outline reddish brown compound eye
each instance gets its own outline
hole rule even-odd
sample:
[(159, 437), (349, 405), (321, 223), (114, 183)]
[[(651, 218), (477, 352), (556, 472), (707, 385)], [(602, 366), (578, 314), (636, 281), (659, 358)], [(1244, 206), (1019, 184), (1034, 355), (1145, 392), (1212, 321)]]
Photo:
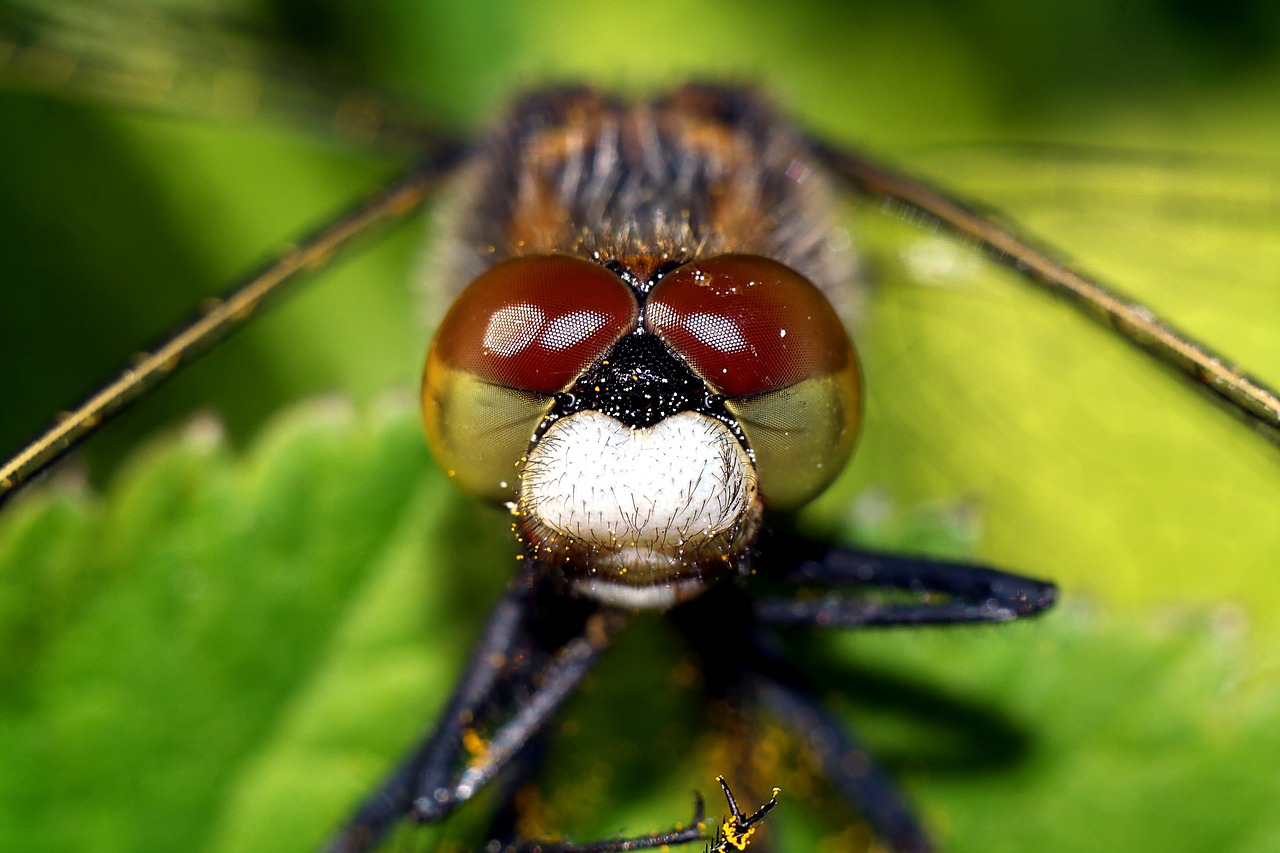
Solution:
[(623, 336), (637, 327), (639, 308), (628, 286), (610, 271), (583, 259), (558, 255), (522, 257), (499, 264), (481, 275), (465, 290), (444, 318), (428, 356), (422, 389), (422, 411), (429, 442), (438, 463), (463, 489), (495, 501), (515, 500), (517, 466), (528, 449), (532, 433), (553, 404), (553, 395), (569, 386)]
[(827, 299), (810, 281), (781, 263), (763, 257), (747, 255), (724, 255), (689, 263), (668, 274), (655, 287), (645, 306), (645, 324), (678, 352), (707, 383), (730, 397), (756, 395), (788, 387), (809, 378), (840, 373), (854, 358), (845, 329)]
[(637, 323), (638, 306), (628, 287), (615, 274), (587, 260), (565, 255), (542, 255), (516, 258), (496, 265), (476, 279), (460, 296), (441, 323), (429, 358), (450, 369), (467, 371), (485, 381), (508, 388), (550, 394), (567, 388), (579, 375)]

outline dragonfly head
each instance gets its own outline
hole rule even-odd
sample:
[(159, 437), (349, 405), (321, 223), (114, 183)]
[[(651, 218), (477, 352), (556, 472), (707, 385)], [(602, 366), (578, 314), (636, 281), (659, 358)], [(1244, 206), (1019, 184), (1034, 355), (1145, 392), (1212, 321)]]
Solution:
[(447, 314), (429, 353), (423, 385), (424, 422), (434, 454), (451, 477), (473, 494), (514, 505), (526, 555), (563, 571), (579, 593), (626, 607), (669, 607), (743, 567), (765, 509), (793, 510), (821, 492), (838, 474), (852, 450), (860, 418), (860, 374), (855, 352), (834, 311), (814, 285), (789, 268), (760, 256), (724, 255), (668, 265), (643, 282), (593, 261), (567, 255), (522, 256), (493, 266), (468, 287)]

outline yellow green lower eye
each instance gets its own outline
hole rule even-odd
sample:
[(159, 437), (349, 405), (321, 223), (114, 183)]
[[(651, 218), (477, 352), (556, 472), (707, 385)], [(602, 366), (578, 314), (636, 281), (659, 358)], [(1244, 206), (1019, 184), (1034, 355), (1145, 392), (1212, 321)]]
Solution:
[(726, 401), (726, 408), (739, 422), (755, 455), (761, 493), (768, 506), (777, 509), (794, 509), (814, 498), (830, 484), (843, 468), (855, 443), (861, 419), (861, 377), (855, 361), (850, 361), (844, 369), (836, 373), (807, 379), (783, 389), (765, 394)]
[(548, 396), (493, 385), (468, 372), (436, 365), (440, 369), (427, 369), (422, 390), (423, 417), (430, 447), (439, 464), (464, 490), (483, 498), (496, 501), (511, 501), (516, 499), (518, 467), (528, 448), (533, 433), (555, 401)]

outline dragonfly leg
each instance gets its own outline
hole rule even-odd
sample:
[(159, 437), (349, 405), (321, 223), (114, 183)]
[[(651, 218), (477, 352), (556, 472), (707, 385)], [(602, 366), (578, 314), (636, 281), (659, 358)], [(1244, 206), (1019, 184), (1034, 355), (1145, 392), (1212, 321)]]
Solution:
[(899, 853), (924, 853), (932, 848), (909, 802), (854, 735), (835, 716), (823, 708), (809, 682), (799, 670), (784, 659), (774, 640), (755, 619), (753, 599), (746, 590), (725, 585), (674, 611), (675, 621), (699, 658), (708, 695), (729, 710), (725, 722), (734, 741), (734, 753), (745, 773), (755, 764), (751, 756), (755, 742), (761, 741), (761, 725), (778, 723), (808, 752), (833, 788), (854, 807), (883, 846)]
[(844, 798), (855, 805), (878, 839), (897, 853), (926, 853), (933, 848), (912, 807), (893, 780), (875, 761), (868, 750), (843, 723), (823, 707), (810, 690), (798, 680), (759, 670), (753, 679), (754, 695), (761, 708), (772, 714), (790, 730), (816, 759), (825, 777)]
[[(1054, 584), (977, 564), (875, 552), (818, 542), (789, 534), (779, 534), (766, 545), (784, 561), (770, 567), (771, 576), (787, 585), (824, 591), (822, 595), (800, 597), (788, 596), (762, 596), (754, 602), (755, 617), (762, 623), (780, 625), (808, 625), (837, 628), (989, 622), (1004, 622), (1037, 614), (1053, 605), (1058, 593)], [(848, 589), (901, 591), (906, 598), (859, 595)]]
[[(324, 849), (329, 853), (357, 853), (371, 848), (402, 819), (420, 823), (437, 823), (493, 780), (540, 733), (626, 621), (623, 613), (559, 598), (578, 610), (576, 628), (566, 640), (548, 650), (534, 623), (545, 597), (533, 572), (514, 580), (490, 617), (460, 681), (434, 729), (364, 802)], [(481, 737), (481, 729), (492, 733)]]

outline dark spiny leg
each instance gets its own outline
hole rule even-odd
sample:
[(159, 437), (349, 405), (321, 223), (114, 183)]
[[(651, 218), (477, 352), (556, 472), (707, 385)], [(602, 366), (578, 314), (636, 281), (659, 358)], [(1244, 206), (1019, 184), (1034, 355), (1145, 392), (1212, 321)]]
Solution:
[(501, 853), (618, 853), (676, 846), (709, 840), (705, 828), (704, 802), (699, 794), (695, 802), (694, 820), (687, 826), (678, 826), (669, 830), (636, 837), (604, 840), (579, 844), (566, 841), (527, 841), (513, 846), (501, 848)]
[(897, 791), (890, 777), (876, 766), (866, 749), (844, 730), (841, 723), (808, 694), (804, 677), (766, 646), (757, 624), (754, 601), (741, 590), (725, 584), (673, 612), (673, 618), (702, 660), (709, 692), (726, 691), (745, 719), (748, 708), (762, 710), (776, 718), (809, 749), (834, 787), (861, 813), (876, 836), (899, 853), (921, 853), (932, 849), (909, 804)]
[(886, 601), (831, 593), (813, 600), (773, 597), (753, 600), (731, 587), (718, 588), (674, 612), (674, 619), (701, 658), (710, 694), (727, 697), (732, 708), (741, 706), (743, 694), (795, 732), (814, 755), (835, 788), (857, 806), (878, 838), (900, 853), (924, 853), (932, 848), (910, 806), (886, 773), (877, 767), (866, 749), (812, 696), (799, 673), (765, 648), (757, 624), (816, 624), (837, 627), (1007, 620), (1034, 613), (1052, 604), (1056, 591), (1052, 585), (979, 566), (867, 553), (813, 542), (793, 536), (774, 536), (761, 543), (762, 565), (767, 573), (760, 581), (828, 590), (847, 585), (906, 591), (914, 601)]
[[(513, 582), (489, 619), (460, 682), (435, 729), (361, 807), (326, 849), (330, 853), (357, 853), (371, 848), (399, 819), (436, 823), (488, 783), (546, 724), (626, 620), (618, 611), (589, 612), (575, 635), (527, 672), (516, 672), (516, 665), (539, 651), (529, 624), (539, 615), (537, 569), (533, 569)], [(466, 730), (486, 722), (501, 723), (480, 757), (458, 771)], [(494, 720), (494, 713), (505, 714), (520, 695), (519, 708), (504, 719)]]
[(687, 844), (702, 841), (709, 842), (705, 853), (727, 853), (745, 850), (751, 840), (756, 828), (776, 805), (779, 790), (775, 788), (770, 799), (748, 817), (743, 815), (724, 777), (716, 777), (730, 809), (730, 814), (711, 836), (707, 835), (705, 825), (705, 804), (700, 794), (695, 794), (695, 810), (690, 825), (648, 835), (622, 839), (613, 839), (577, 844), (569, 842), (536, 841), (500, 848), (501, 853), (618, 853)]
[[(760, 547), (770, 555), (769, 575), (788, 584), (815, 586), (830, 592), (821, 596), (800, 599), (789, 597), (763, 597), (754, 602), (755, 616), (767, 624), (807, 624), (822, 627), (852, 627), (1009, 621), (1038, 613), (1054, 604), (1058, 590), (1053, 584), (973, 564), (877, 553), (815, 542), (784, 533), (764, 541)], [(902, 601), (850, 596), (832, 589), (844, 585), (904, 590), (920, 600)]]
[[(728, 768), (741, 785), (749, 789), (763, 789), (757, 766), (755, 746), (758, 742), (752, 679), (752, 658), (756, 644), (756, 626), (750, 599), (740, 587), (734, 584), (721, 584), (688, 603), (674, 609), (671, 617), (697, 658), (709, 712), (719, 737), (731, 746), (725, 755), (717, 754), (716, 763)], [(769, 851), (771, 838), (755, 839), (754, 851)]]
[[(752, 603), (753, 614), (761, 624), (842, 627), (943, 624), (1008, 621), (1038, 613), (1053, 604), (1057, 594), (1055, 585), (978, 565), (877, 553), (820, 543), (784, 532), (762, 540), (761, 550), (769, 555), (768, 569), (770, 580), (823, 593), (813, 597), (762, 597)], [(866, 749), (816, 700), (796, 669), (758, 646), (749, 666), (756, 672), (756, 699), (802, 737), (836, 788), (859, 807), (878, 836), (903, 853), (931, 850), (930, 843), (910, 807), (887, 774), (877, 766)], [(903, 595), (883, 597), (885, 591), (900, 591)], [(861, 595), (845, 586), (871, 591)]]
[(932, 847), (911, 806), (899, 792), (895, 783), (875, 762), (866, 748), (853, 737), (839, 720), (823, 708), (806, 687), (763, 672), (757, 672), (754, 685), (757, 701), (793, 731), (818, 762), (824, 775), (842, 796), (857, 807), (877, 837), (898, 853), (928, 853)]
[[(422, 793), (432, 795), (421, 797), (413, 803), (413, 819), (422, 822), (435, 822), (486, 786), (526, 743), (543, 728), (581, 680), (594, 666), (603, 650), (625, 624), (626, 616), (618, 611), (605, 610), (589, 618), (585, 636), (572, 640), (557, 652), (551, 664), (534, 675), (538, 688), (522, 705), (514, 716), (499, 729), (487, 745), (482, 755), (466, 768), (448, 791), (426, 784), (421, 786)], [(424, 784), (432, 777), (429, 767), (423, 774)]]
[[(678, 825), (671, 829), (642, 836), (612, 839), (577, 844), (567, 841), (536, 840), (520, 841), (515, 840), (514, 826), (518, 817), (513, 802), (504, 802), (495, 818), (493, 840), (485, 849), (499, 853), (610, 853), (680, 845), (707, 840), (705, 825), (705, 803), (700, 793), (695, 793), (695, 801), (692, 819), (687, 825)], [(513, 788), (509, 793), (513, 795), (517, 792)]]
[(498, 806), (490, 823), (490, 842), (483, 848), (486, 853), (605, 853), (679, 845), (706, 840), (705, 819), (705, 803), (700, 793), (696, 793), (692, 820), (668, 830), (631, 838), (618, 838), (580, 844), (564, 841), (538, 840), (519, 840), (520, 805), (518, 801), (521, 790), (530, 783), (537, 769), (546, 744), (545, 731), (524, 747), (502, 772)]
[(326, 848), (327, 853), (356, 853), (370, 848), (398, 821), (407, 814), (417, 793), (417, 782), (426, 768), (445, 766), (451, 768), (460, 747), (464, 727), (495, 686), (508, 653), (518, 641), (524, 618), (524, 608), (531, 595), (530, 578), (524, 577), (512, 582), (487, 621), (462, 677), (434, 730), (358, 809), (341, 832), (331, 840)]
[(488, 833), (489, 841), (484, 850), (507, 850), (516, 847), (521, 817), (521, 793), (532, 784), (546, 750), (548, 738), (546, 730), (532, 739), (507, 765), (498, 780), (497, 805), (490, 819)]

